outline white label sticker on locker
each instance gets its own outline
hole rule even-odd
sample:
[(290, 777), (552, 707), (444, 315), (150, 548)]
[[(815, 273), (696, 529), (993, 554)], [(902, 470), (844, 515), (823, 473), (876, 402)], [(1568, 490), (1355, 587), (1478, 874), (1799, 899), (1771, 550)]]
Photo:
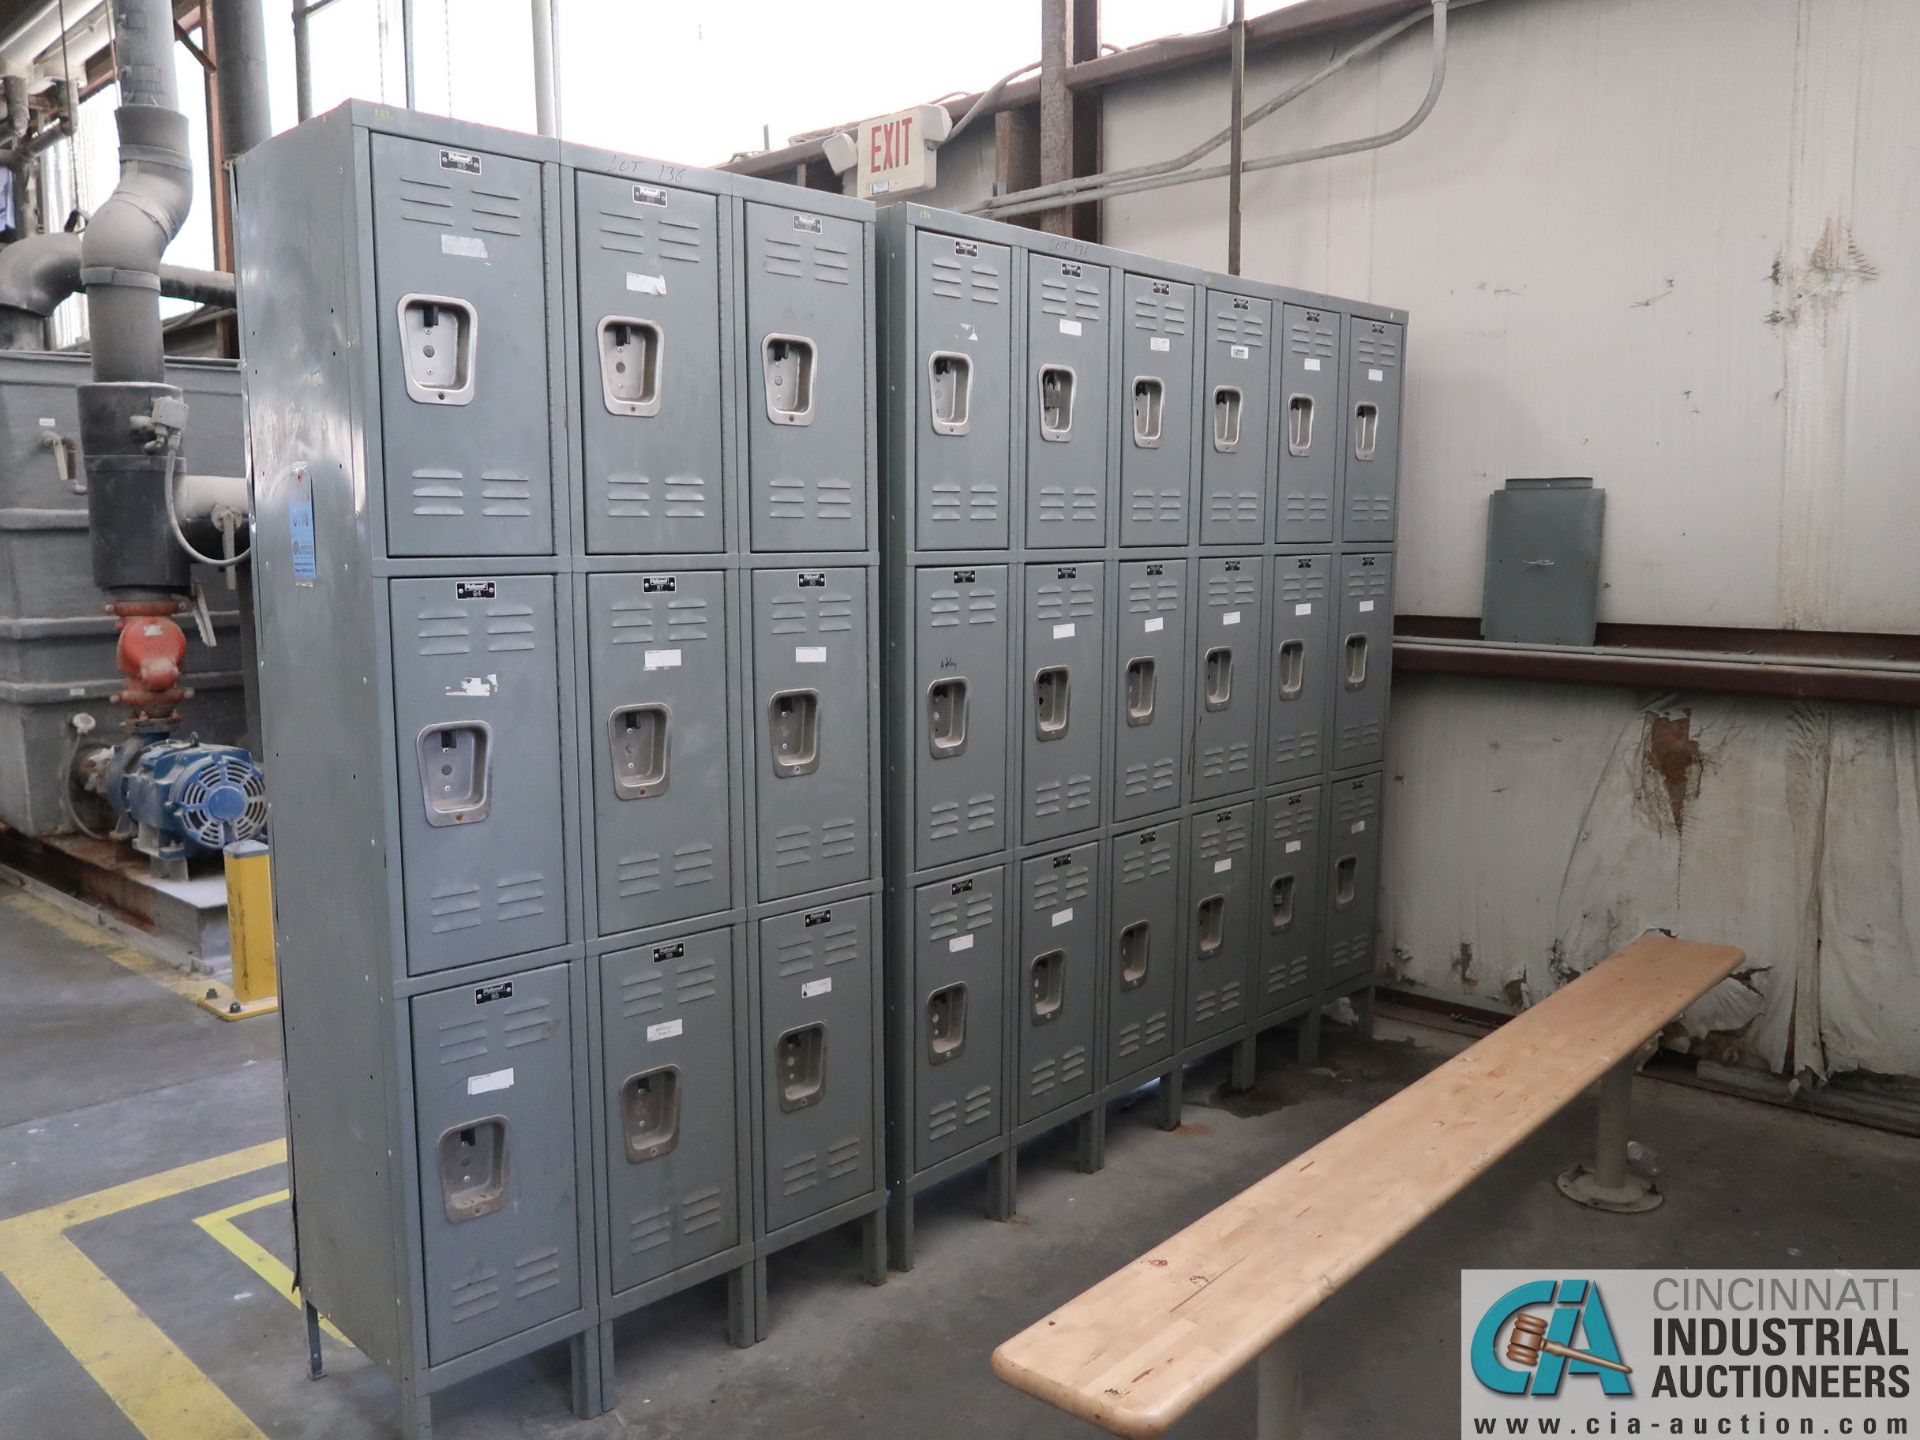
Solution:
[(683, 1019), (675, 1019), (670, 1021), (648, 1025), (645, 1038), (650, 1042), (677, 1037), (683, 1033)]
[(1052, 638), (1057, 640), (1076, 637), (1076, 623), (1070, 622), (1052, 625)]
[(484, 240), (476, 236), (466, 236), (454, 234), (442, 234), (440, 238), (440, 245), (443, 255), (485, 259), (489, 257)]
[(1072, 907), (1068, 907), (1053, 912), (1051, 916), (1051, 924), (1054, 928), (1071, 922), (1074, 917), (1074, 911)]
[(1164, 619), (1160, 617), (1146, 619), (1143, 626), (1144, 633), (1152, 633), (1162, 631), (1164, 627)]
[(1317, 372), (1322, 368), (1320, 359), (1308, 357), (1304, 361), (1304, 369), (1310, 372)]
[(626, 287), (631, 292), (650, 295), (664, 295), (666, 291), (665, 276), (631, 272), (626, 274)]
[(1377, 368), (1370, 368), (1368, 374), (1369, 382), (1379, 383), (1384, 381), (1384, 370)]
[(827, 652), (825, 646), (813, 647), (801, 646), (795, 648), (794, 657), (796, 664), (825, 664), (827, 659)]
[(1234, 359), (1246, 359), (1250, 357), (1250, 348), (1245, 345), (1231, 345), (1230, 350), (1230, 357)]
[(1169, 337), (1151, 337), (1150, 342), (1150, 350), (1154, 352), (1169, 352), (1171, 343)]
[(644, 669), (648, 671), (670, 668), (680, 668), (682, 661), (682, 651), (676, 647), (671, 649), (651, 649), (644, 652)]
[(1370, 600), (1359, 602), (1358, 610), (1362, 613), (1371, 613), (1375, 608), (1375, 602)]
[(1226, 612), (1222, 617), (1222, 624), (1225, 626), (1231, 626), (1238, 625), (1241, 621), (1241, 612), (1237, 611)]
[(1302, 849), (1302, 841), (1297, 840), (1289, 840), (1284, 847), (1284, 853), (1290, 854), (1298, 852)]
[(1216, 860), (1213, 866), (1213, 873), (1218, 874), (1230, 872), (1233, 864), (1231, 857)]
[(975, 936), (970, 933), (953, 937), (948, 942), (949, 953), (956, 953), (969, 950), (973, 948)]
[(1077, 337), (1083, 335), (1083, 327), (1080, 321), (1062, 318), (1059, 322), (1059, 333), (1066, 336)]
[(515, 1073), (512, 1067), (496, 1071), (469, 1076), (466, 1082), (467, 1095), (472, 1096), (510, 1088), (514, 1085)]
[(831, 992), (833, 982), (830, 976), (802, 983), (801, 994), (802, 998), (813, 998)]
[(1360, 820), (1354, 822), (1351, 827), (1351, 833), (1358, 833), (1363, 832), (1366, 828), (1366, 820)]
[(1297, 616), (1306, 616), (1311, 615), (1313, 607), (1311, 603), (1297, 603), (1294, 607), (1294, 614)]

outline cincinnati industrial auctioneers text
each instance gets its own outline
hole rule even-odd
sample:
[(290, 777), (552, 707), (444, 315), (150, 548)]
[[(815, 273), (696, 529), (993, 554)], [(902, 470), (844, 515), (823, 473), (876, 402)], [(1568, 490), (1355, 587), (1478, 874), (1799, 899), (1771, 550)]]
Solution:
[(1891, 1276), (1814, 1274), (1803, 1276), (1686, 1276), (1665, 1275), (1654, 1284), (1653, 1351), (1658, 1360), (1649, 1390), (1652, 1396), (1723, 1399), (1905, 1399), (1910, 1393), (1909, 1349), (1900, 1329), (1898, 1281)]

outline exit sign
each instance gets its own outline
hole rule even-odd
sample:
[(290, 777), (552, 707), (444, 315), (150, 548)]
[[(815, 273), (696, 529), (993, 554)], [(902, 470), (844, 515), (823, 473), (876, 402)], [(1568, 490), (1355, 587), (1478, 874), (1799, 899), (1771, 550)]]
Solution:
[(935, 184), (937, 146), (951, 128), (951, 117), (943, 106), (921, 106), (899, 113), (862, 122), (856, 131), (857, 195), (862, 198), (883, 198), (924, 190)]

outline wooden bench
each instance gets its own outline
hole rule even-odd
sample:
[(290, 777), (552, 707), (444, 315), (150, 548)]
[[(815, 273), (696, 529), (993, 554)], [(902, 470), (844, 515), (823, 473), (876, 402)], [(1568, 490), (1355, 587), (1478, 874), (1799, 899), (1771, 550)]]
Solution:
[(1299, 1434), (1300, 1372), (1294, 1329), (1316, 1307), (1596, 1081), (1603, 1081), (1597, 1165), (1562, 1176), (1562, 1191), (1602, 1209), (1635, 1209), (1659, 1202), (1626, 1174), (1626, 1115), (1635, 1060), (1641, 1044), (1744, 961), (1740, 950), (1649, 933), (1382, 1104), (1000, 1346), (992, 1363), (1001, 1380), (1123, 1437), (1155, 1437), (1243, 1367), (1257, 1361), (1259, 1440), (1289, 1440)]

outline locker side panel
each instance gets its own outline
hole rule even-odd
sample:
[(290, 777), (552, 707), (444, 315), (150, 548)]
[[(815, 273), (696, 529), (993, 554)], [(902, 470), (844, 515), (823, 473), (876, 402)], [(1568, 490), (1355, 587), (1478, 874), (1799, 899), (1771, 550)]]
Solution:
[(1121, 603), (1118, 609), (1118, 674), (1112, 678), (1115, 712), (1115, 820), (1128, 820), (1177, 806), (1181, 798), (1186, 732), (1186, 561), (1130, 561), (1120, 565)]
[(398, 579), (391, 581), (395, 723), (409, 974), (421, 974), (566, 943), (566, 928), (554, 580), (547, 575), (482, 580)]
[(1003, 566), (925, 567), (915, 571), (916, 638), (915, 849), (917, 866), (923, 869), (1004, 849), (1008, 845), (1006, 716), (1010, 634), (1008, 568)]
[(1264, 783), (1283, 784), (1321, 774), (1327, 758), (1326, 729), (1329, 721), (1334, 598), (1331, 557), (1323, 554), (1273, 557), (1272, 603), (1267, 651), (1268, 685)]
[(915, 455), (916, 547), (922, 550), (1005, 549), (1009, 543), (1010, 406), (1012, 351), (1012, 252), (1006, 247), (922, 231), (916, 241), (917, 332), (920, 350), (916, 365), (917, 409)]
[(1254, 896), (1256, 947), (1256, 1019), (1316, 994), (1324, 985), (1321, 945), (1325, 908), (1324, 897), (1325, 859), (1322, 836), (1324, 826), (1322, 789), (1316, 784), (1262, 799), (1262, 872)]
[(1390, 553), (1342, 556), (1339, 630), (1334, 679), (1334, 745), (1331, 765), (1336, 770), (1376, 763), (1384, 758), (1386, 720), (1391, 674), (1392, 615), (1392, 557)]
[(1194, 831), (1190, 857), (1188, 934), (1183, 953), (1186, 959), (1185, 1010), (1182, 1045), (1191, 1045), (1229, 1030), (1250, 1018), (1248, 987), (1250, 964), (1250, 894), (1254, 870), (1252, 801), (1195, 816), (1188, 822)]
[(722, 357), (717, 201), (709, 195), (581, 172), (576, 177), (580, 407), (584, 471), (581, 488), (589, 553), (709, 554), (724, 549), (721, 378)]
[(1347, 388), (1342, 539), (1347, 543), (1392, 543), (1396, 531), (1403, 376), (1403, 326), (1357, 318), (1348, 320), (1350, 358)]
[(398, 556), (529, 555), (552, 554), (554, 515), (548, 388), (545, 222), (540, 167), (532, 162), (447, 149), (425, 142), (377, 133), (371, 137), (383, 451), (389, 553)]
[(1133, 1077), (1165, 1062), (1173, 1053), (1177, 969), (1182, 946), (1180, 900), (1181, 821), (1173, 819), (1114, 838), (1110, 858), (1110, 920), (1105, 959), (1109, 1012), (1105, 1077), (1109, 1079)]
[(1098, 891), (1102, 861), (1100, 844), (1088, 843), (1067, 851), (1026, 860), (1020, 867), (1020, 951), (1014, 982), (1023, 988), (1017, 997), (1017, 1121), (1024, 1125), (1087, 1095), (1092, 1091), (1099, 956)]
[(1251, 789), (1257, 780), (1258, 703), (1261, 680), (1261, 618), (1267, 583), (1262, 556), (1205, 558), (1197, 562), (1198, 637), (1190, 667), (1195, 723), (1193, 750), (1194, 800), (1209, 800)]
[(1026, 614), (1021, 732), (1023, 755), (1022, 839), (1030, 843), (1093, 828), (1100, 820), (1097, 782), (1100, 766), (1102, 708), (1111, 686), (1105, 674), (1106, 565), (1099, 563), (1054, 564), (1038, 563), (1026, 566), (1024, 600)]
[(1004, 1130), (1004, 1098), (1001, 1091), (1008, 937), (1004, 903), (1005, 869), (997, 868), (919, 886), (915, 898), (914, 1002), (917, 1007), (914, 1036), (914, 1166), (920, 1171), (994, 1137)]
[(1334, 506), (1344, 434), (1339, 411), (1342, 314), (1313, 306), (1285, 305), (1282, 310), (1283, 344), (1278, 392), (1280, 422), (1277, 461), (1278, 480), (1274, 543), (1285, 545), (1329, 544), (1334, 537)]
[(1382, 774), (1376, 772), (1331, 783), (1326, 902), (1326, 959), (1329, 984), (1368, 976), (1373, 970), (1378, 901), (1382, 789)]
[(1194, 287), (1129, 273), (1124, 278), (1125, 318), (1122, 382), (1126, 387), (1121, 428), (1121, 504), (1120, 542), (1122, 546), (1183, 545), (1189, 540), (1192, 478), (1191, 452), (1194, 369)]
[(1105, 267), (1049, 256), (1029, 256), (1027, 374), (1020, 403), (1027, 407), (1025, 501), (1026, 544), (1031, 548), (1097, 547), (1105, 543), (1108, 507), (1107, 480), (1111, 274)]
[(1265, 539), (1271, 407), (1272, 305), (1267, 300), (1208, 289), (1201, 462), (1200, 541), (1204, 544), (1258, 545)]

